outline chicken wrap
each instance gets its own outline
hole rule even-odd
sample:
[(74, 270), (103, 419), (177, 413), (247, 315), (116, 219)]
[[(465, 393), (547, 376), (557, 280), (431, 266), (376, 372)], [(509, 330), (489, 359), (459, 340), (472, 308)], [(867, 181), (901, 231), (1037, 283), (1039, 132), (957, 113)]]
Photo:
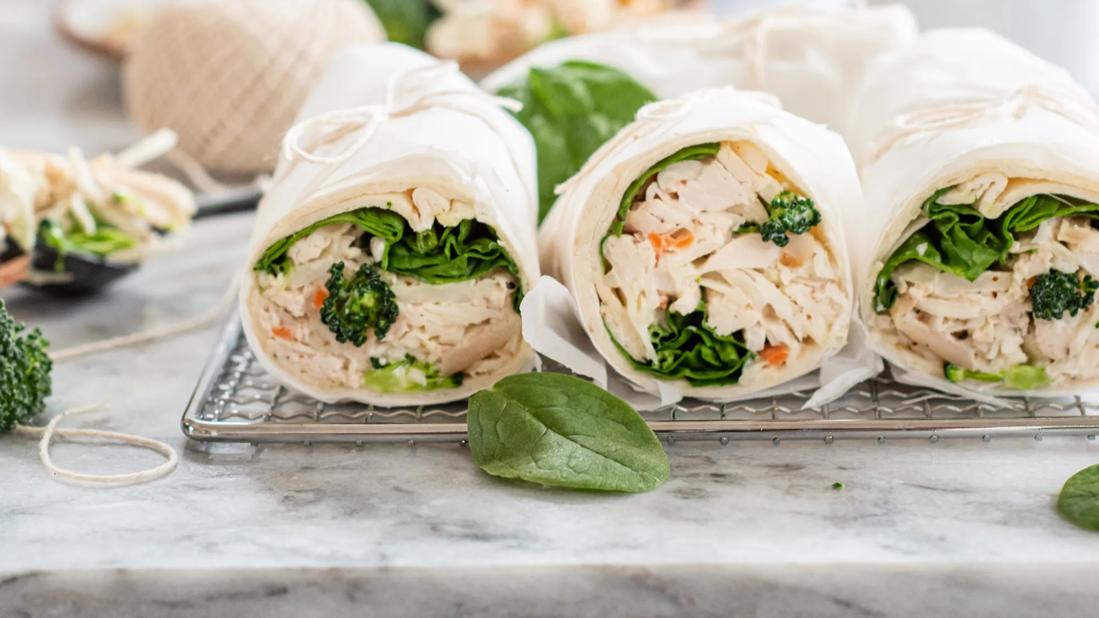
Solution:
[(903, 45), (915, 38), (915, 20), (904, 6), (893, 6), (851, 9), (789, 9), (764, 12), (749, 18), (724, 21), (695, 18), (674, 19), (546, 43), (487, 76), (481, 83), (486, 90), (519, 100), (525, 105), (517, 116), (534, 136), (538, 153), (540, 209), (542, 219), (554, 204), (554, 187), (576, 173), (593, 151), (629, 122), (640, 107), (654, 99), (675, 97), (700, 88), (725, 86), (764, 91), (775, 95), (790, 112), (841, 131), (847, 118), (848, 103), (872, 56)]
[(897, 378), (977, 397), (1068, 394), (1099, 383), (1099, 306), (1094, 301), (1099, 273), (1099, 109), (1088, 93), (1064, 72), (989, 31), (960, 29), (929, 32), (910, 48), (883, 57), (871, 71), (856, 100), (849, 139), (860, 160), (867, 210), (851, 220), (850, 235), (855, 258), (860, 316), (869, 329), (873, 348), (898, 367)]
[(535, 354), (523, 343), (518, 307), (523, 294), (539, 274), (534, 232), (533, 145), (521, 126), (453, 66), (399, 44), (355, 47), (333, 65), (306, 104), (299, 123), (288, 135), (276, 178), (261, 204), (248, 261), (253, 271), (241, 287), (241, 315), (248, 340), (265, 367), (290, 386), (324, 401), (353, 400), (382, 405), (414, 405), (459, 400), (507, 375), (531, 368)]
[[(853, 164), (839, 135), (781, 110), (770, 96), (724, 89), (704, 90), (644, 107), (636, 120), (594, 154), (580, 173), (563, 186), (559, 201), (539, 232), (542, 263), (570, 292), (582, 326), (601, 358), (636, 388), (670, 402), (684, 395), (708, 399), (730, 399), (752, 394), (810, 373), (842, 348), (847, 338), (853, 291), (839, 211), (860, 206), (861, 197)], [(551, 341), (530, 335), (531, 343), (547, 356), (571, 364)]]

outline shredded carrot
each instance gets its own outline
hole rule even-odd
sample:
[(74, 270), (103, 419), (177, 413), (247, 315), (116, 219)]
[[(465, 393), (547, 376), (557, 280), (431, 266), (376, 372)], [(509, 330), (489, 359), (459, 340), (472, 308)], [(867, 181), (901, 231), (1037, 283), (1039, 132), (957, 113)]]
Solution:
[(788, 358), (789, 354), (789, 348), (784, 344), (766, 345), (760, 353), (760, 357), (770, 366), (776, 366), (784, 364)]
[(671, 236), (666, 239), (666, 244), (678, 250), (685, 249), (691, 246), (695, 239), (693, 233), (687, 229), (678, 229)]
[(690, 247), (694, 241), (694, 235), (689, 229), (679, 229), (670, 234), (658, 234), (654, 232), (650, 232), (647, 237), (654, 250), (658, 259), (664, 251), (673, 250), (681, 250)]
[(803, 259), (788, 252), (783, 252), (780, 257), (780, 263), (784, 266), (791, 268), (796, 268), (801, 266), (803, 262)]
[(286, 340), (292, 340), (293, 338), (292, 333), (289, 328), (281, 325), (273, 328), (272, 331), (272, 335), (278, 338)]
[(1026, 283), (1028, 289), (1032, 287), (1035, 283), (1038, 277), (1034, 276), (1028, 279)]
[(313, 303), (314, 307), (318, 310), (322, 308), (325, 301), (329, 295), (328, 291), (324, 288), (320, 288), (316, 290), (313, 296)]

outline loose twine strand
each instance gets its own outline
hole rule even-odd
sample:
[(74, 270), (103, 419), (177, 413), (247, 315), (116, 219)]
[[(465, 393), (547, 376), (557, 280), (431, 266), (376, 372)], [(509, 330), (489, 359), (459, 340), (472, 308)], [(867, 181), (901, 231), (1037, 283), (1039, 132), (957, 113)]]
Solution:
[[(148, 482), (162, 478), (174, 470), (178, 463), (178, 454), (171, 446), (161, 441), (123, 433), (103, 430), (76, 428), (58, 428), (59, 423), (67, 417), (98, 411), (107, 407), (105, 401), (64, 411), (53, 417), (45, 427), (16, 426), (15, 434), (39, 438), (39, 458), (52, 478), (64, 482), (102, 486), (124, 486)], [(165, 461), (158, 466), (134, 472), (108, 475), (84, 473), (61, 467), (54, 463), (50, 453), (50, 448), (55, 438), (88, 438), (148, 449), (164, 456)]]
[[(65, 410), (54, 417), (43, 427), (17, 425), (14, 432), (20, 435), (39, 438), (39, 458), (52, 478), (64, 482), (105, 487), (120, 487), (153, 481), (165, 477), (175, 469), (179, 460), (176, 450), (165, 442), (125, 433), (101, 430), (57, 427), (67, 417), (98, 411), (108, 407), (105, 402)], [(54, 463), (49, 451), (55, 439), (88, 438), (151, 450), (164, 456), (165, 461), (159, 465), (134, 472), (109, 475), (85, 473), (61, 467)], [(129, 334), (66, 348), (50, 355), (53, 362), (63, 362), (90, 355), (112, 351), (152, 341), (160, 341), (194, 331), (216, 323), (233, 304), (243, 273), (238, 271), (217, 305), (195, 317)]]

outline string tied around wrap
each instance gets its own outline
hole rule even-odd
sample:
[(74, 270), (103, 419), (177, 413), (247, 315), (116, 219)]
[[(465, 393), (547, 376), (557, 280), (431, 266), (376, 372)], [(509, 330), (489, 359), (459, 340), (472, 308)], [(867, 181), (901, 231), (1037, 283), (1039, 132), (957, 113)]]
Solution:
[(1005, 93), (973, 96), (938, 102), (931, 105), (899, 114), (894, 121), (892, 130), (875, 144), (871, 151), (870, 162), (878, 160), (895, 147), (918, 137), (932, 137), (947, 131), (975, 127), (985, 122), (1003, 118), (1020, 120), (1033, 110), (1044, 110), (1089, 129), (1099, 131), (1099, 107), (1094, 102), (1069, 92), (1060, 92), (1046, 85), (1030, 84)]
[[(283, 142), (283, 157), (290, 162), (302, 160), (312, 163), (338, 165), (346, 161), (365, 146), (385, 121), (408, 116), (435, 107), (442, 107), (461, 113), (481, 117), (479, 110), (463, 103), (490, 103), (513, 112), (521, 110), (523, 105), (513, 99), (494, 96), (479, 90), (467, 89), (432, 90), (440, 81), (461, 73), (457, 63), (449, 60), (413, 68), (396, 75), (389, 81), (385, 103), (381, 105), (369, 105), (330, 111), (302, 121), (288, 131)], [(333, 154), (318, 154), (323, 147), (335, 143), (352, 134), (356, 138)]]

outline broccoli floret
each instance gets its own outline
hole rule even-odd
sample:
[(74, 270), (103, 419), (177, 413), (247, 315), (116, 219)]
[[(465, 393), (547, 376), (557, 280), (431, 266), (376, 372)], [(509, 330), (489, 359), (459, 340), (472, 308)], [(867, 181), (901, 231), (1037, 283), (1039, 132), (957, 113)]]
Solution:
[(395, 295), (390, 288), (380, 277), (377, 269), (369, 264), (363, 264), (355, 275), (345, 280), (343, 276), (344, 266), (343, 261), (334, 263), (329, 271), (330, 276), (326, 284), (328, 295), (324, 301), (320, 312), (321, 320), (335, 335), (338, 342), (350, 342), (358, 347), (364, 344), (372, 327), (378, 340), (383, 338), (397, 318), (399, 312)]
[(950, 363), (945, 363), (943, 369), (946, 379), (951, 382), (956, 383), (968, 380), (993, 383), (1002, 383), (1006, 388), (1021, 390), (1029, 390), (1046, 386), (1049, 382), (1048, 376), (1044, 368), (1031, 365), (1022, 364), (1011, 367), (1000, 373), (992, 373), (966, 369)]
[(769, 211), (769, 219), (759, 226), (759, 231), (764, 241), (769, 241), (780, 247), (785, 247), (789, 242), (788, 234), (803, 234), (821, 222), (821, 213), (813, 206), (813, 200), (809, 198), (790, 191), (784, 191), (773, 198)]
[(1052, 270), (1036, 277), (1030, 288), (1030, 295), (1033, 316), (1037, 319), (1053, 320), (1061, 319), (1066, 311), (1072, 316), (1076, 316), (1079, 311), (1089, 308), (1094, 300), (1096, 290), (1099, 289), (1099, 282), (1086, 274), (1081, 278), (1078, 274)]
[(17, 424), (25, 423), (44, 410), (45, 400), (51, 393), (51, 377), (52, 363), (47, 352), (48, 343), (38, 329), (27, 332), (25, 325), (16, 322), (7, 312), (4, 302), (0, 299), (0, 433), (9, 431)]

